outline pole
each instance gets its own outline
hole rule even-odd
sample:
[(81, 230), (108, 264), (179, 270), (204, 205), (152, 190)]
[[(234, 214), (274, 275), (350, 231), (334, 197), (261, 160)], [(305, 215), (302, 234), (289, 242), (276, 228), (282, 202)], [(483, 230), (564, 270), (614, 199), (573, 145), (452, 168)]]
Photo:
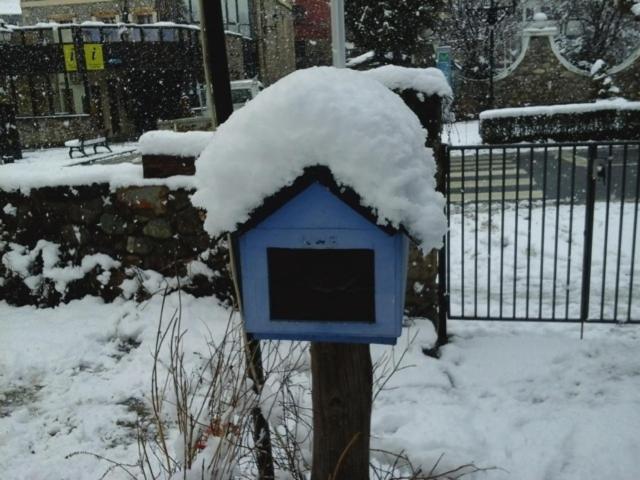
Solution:
[[(445, 234), (442, 248), (438, 252), (438, 315), (437, 338), (437, 346), (439, 347), (448, 343), (447, 323), (448, 309), (447, 270), (447, 260), (448, 234)], [(446, 144), (440, 144), (437, 157), (439, 170), (437, 179), (438, 189), (446, 198), (446, 210), (447, 220), (449, 220), (449, 201), (450, 201), (448, 189), (449, 177), (449, 152)]]
[(594, 165), (597, 158), (597, 145), (590, 145), (588, 151), (586, 206), (584, 230), (584, 245), (582, 271), (582, 282), (580, 312), (581, 330), (581, 339), (583, 338), (584, 332), (584, 323), (588, 321), (589, 313), (590, 288), (593, 235), (593, 228), (595, 201), (596, 177), (594, 174)]
[(345, 68), (346, 64), (345, 20), (344, 15), (344, 0), (331, 0), (331, 15), (332, 37), (332, 43), (333, 65), (338, 68)]
[(494, 100), (494, 72), (495, 64), (494, 66), (495, 61), (494, 54), (494, 35), (495, 25), (491, 23), (490, 30), (490, 82), (489, 103), (489, 107), (493, 108), (495, 103)]
[(84, 41), (81, 28), (76, 27), (72, 27), (74, 44), (74, 48), (76, 53), (76, 58), (77, 70), (81, 76), (85, 94), (83, 105), (83, 113), (92, 114), (91, 103), (91, 91), (86, 64), (84, 52)]
[[(213, 117), (213, 123), (215, 127), (225, 122), (233, 112), (233, 105), (231, 95), (230, 78), (226, 47), (226, 42), (221, 4), (220, 0), (200, 0), (200, 17), (202, 36), (202, 46), (207, 86), (207, 98), (210, 111)], [(213, 103), (214, 109), (210, 108)]]

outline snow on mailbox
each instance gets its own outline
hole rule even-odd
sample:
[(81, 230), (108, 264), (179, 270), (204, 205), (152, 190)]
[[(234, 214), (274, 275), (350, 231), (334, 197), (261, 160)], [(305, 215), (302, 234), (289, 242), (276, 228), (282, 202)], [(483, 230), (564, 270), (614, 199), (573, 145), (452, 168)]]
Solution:
[(205, 227), (212, 236), (231, 233), (246, 330), (256, 338), (365, 343), (394, 343), (401, 333), (409, 238), (414, 238), (425, 253), (439, 245), (446, 228), (443, 197), (435, 191), (435, 165), (430, 151), (424, 147), (425, 135), (417, 119), (398, 97), (379, 82), (358, 72), (324, 67), (295, 72), (265, 90), (221, 126), (197, 162), (195, 204), (208, 210)]

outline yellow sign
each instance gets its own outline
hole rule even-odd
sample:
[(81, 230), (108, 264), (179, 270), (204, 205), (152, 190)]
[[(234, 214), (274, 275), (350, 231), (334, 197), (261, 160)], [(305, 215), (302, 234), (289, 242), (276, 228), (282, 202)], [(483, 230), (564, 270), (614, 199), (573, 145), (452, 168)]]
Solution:
[(84, 45), (84, 53), (87, 71), (105, 70), (104, 62), (103, 49), (102, 44), (96, 43), (88, 43)]
[(65, 64), (66, 71), (73, 72), (77, 71), (77, 59), (75, 49), (73, 44), (63, 44), (63, 49)]

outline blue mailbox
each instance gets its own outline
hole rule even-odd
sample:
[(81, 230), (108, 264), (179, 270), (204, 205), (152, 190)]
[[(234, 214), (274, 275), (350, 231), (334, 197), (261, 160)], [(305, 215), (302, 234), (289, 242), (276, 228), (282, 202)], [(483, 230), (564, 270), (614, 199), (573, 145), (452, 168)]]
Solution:
[(374, 212), (361, 205), (359, 195), (351, 189), (337, 185), (328, 167), (308, 167), (296, 181), (265, 200), (262, 206), (252, 212), (249, 220), (237, 229), (232, 238), (246, 330), (257, 339), (278, 339), (335, 342), (394, 344), (401, 334), (408, 259), (408, 236), (404, 230), (378, 224)]

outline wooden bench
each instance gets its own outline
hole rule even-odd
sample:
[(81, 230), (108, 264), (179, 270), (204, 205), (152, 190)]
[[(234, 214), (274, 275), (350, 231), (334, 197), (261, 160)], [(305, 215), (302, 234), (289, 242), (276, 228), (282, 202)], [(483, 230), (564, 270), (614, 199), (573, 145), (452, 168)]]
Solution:
[(81, 138), (67, 141), (64, 145), (69, 148), (69, 157), (73, 159), (73, 152), (76, 151), (81, 152), (83, 156), (87, 157), (88, 155), (85, 151), (85, 147), (93, 147), (94, 153), (95, 155), (97, 152), (97, 147), (105, 147), (109, 152), (113, 152), (109, 146), (108, 141), (106, 137), (97, 137), (92, 139), (87, 139)]

